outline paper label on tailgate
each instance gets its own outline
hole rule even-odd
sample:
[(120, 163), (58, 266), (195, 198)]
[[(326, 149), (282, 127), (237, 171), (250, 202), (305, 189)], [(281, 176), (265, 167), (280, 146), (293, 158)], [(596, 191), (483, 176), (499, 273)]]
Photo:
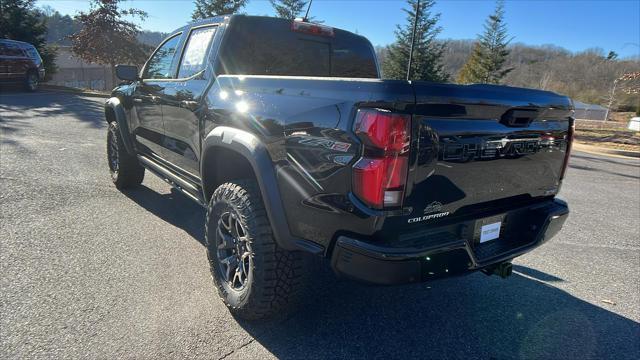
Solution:
[(500, 233), (501, 223), (502, 222), (495, 222), (497, 223), (493, 223), (482, 226), (481, 230), (480, 239), (480, 243), (482, 243), (498, 238)]

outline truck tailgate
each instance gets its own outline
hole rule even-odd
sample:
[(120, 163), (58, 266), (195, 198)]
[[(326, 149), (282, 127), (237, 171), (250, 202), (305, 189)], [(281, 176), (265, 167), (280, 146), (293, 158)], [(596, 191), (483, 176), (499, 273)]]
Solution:
[(412, 216), (424, 216), (446, 213), (447, 217), (464, 215), (501, 207), (514, 207), (526, 202), (556, 194), (559, 188), (567, 148), (572, 106), (570, 99), (550, 92), (491, 85), (457, 85), (414, 82), (413, 86), (416, 96), (416, 102), (413, 119), (412, 158), (404, 207), (413, 207)]

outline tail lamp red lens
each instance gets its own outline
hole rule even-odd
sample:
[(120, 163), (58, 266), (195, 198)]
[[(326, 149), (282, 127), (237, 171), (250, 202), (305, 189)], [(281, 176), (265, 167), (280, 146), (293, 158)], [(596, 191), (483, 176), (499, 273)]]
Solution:
[(574, 135), (575, 131), (575, 120), (571, 117), (569, 121), (569, 126), (566, 139), (566, 146), (564, 162), (562, 170), (560, 176), (560, 180), (564, 179), (569, 163)]
[(364, 144), (363, 156), (353, 165), (353, 190), (355, 195), (369, 206), (378, 209), (401, 206), (407, 179), (409, 146), (410, 148), (411, 119), (409, 115), (394, 113), (379, 109), (360, 109), (357, 114), (354, 126), (354, 131)]

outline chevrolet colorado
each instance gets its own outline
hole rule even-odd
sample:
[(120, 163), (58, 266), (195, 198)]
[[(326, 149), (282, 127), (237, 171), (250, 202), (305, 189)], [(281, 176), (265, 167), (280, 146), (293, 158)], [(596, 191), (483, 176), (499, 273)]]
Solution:
[(207, 208), (205, 239), (212, 277), (222, 299), (235, 315), (255, 320), (288, 308), (302, 284), (302, 255), (307, 252), (328, 258), (336, 273), (370, 283), (395, 284), (418, 282), (481, 270), (488, 274), (510, 275), (512, 259), (547, 241), (560, 230), (569, 212), (566, 203), (556, 198), (568, 163), (573, 131), (572, 104), (569, 98), (545, 91), (490, 85), (458, 85), (411, 81), (381, 80), (375, 53), (369, 41), (360, 35), (322, 25), (264, 17), (236, 15), (198, 21), (173, 32), (154, 52), (139, 73), (135, 66), (119, 65), (115, 71), (124, 82), (114, 89), (105, 106), (108, 164), (113, 182), (119, 190), (141, 184), (146, 170), (161, 177), (185, 195)]

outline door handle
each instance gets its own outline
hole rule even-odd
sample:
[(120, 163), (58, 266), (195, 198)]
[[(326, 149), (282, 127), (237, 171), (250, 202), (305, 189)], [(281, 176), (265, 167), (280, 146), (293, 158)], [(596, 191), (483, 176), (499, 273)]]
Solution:
[(180, 102), (180, 106), (182, 107), (193, 111), (197, 109), (198, 106), (198, 102), (194, 101), (183, 100)]

